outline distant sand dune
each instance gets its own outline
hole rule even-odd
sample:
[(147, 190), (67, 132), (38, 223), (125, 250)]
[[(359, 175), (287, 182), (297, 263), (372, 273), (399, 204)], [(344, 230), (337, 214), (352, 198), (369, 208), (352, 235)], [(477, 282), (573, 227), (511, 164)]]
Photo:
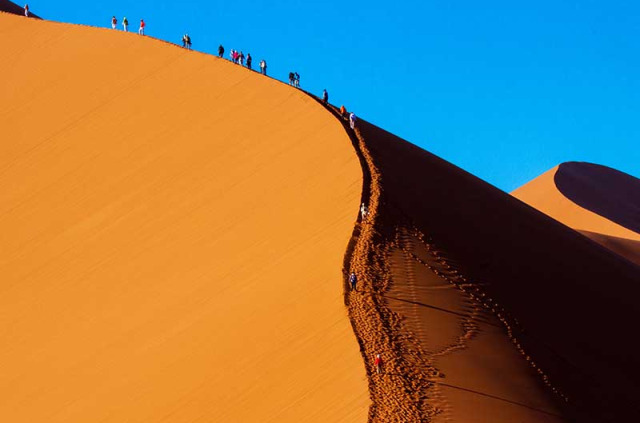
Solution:
[(591, 239), (627, 259), (638, 264), (640, 235), (637, 229), (640, 225), (640, 180), (631, 176), (607, 167), (588, 163), (576, 162), (569, 162), (556, 167), (514, 191), (512, 195), (555, 219), (580, 232)]

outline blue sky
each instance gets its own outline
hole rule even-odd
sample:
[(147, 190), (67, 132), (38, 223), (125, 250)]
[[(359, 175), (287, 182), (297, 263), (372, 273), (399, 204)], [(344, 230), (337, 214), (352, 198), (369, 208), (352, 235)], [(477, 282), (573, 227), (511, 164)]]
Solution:
[(92, 2), (88, 1), (30, 1), (31, 10), (47, 19), (107, 27), (112, 15), (128, 17), (133, 28), (141, 17), (147, 22), (147, 34), (178, 43), (183, 33), (189, 32), (196, 50), (215, 53), (219, 44), (251, 53), (256, 62), (265, 57), (271, 75), (285, 80), (290, 69), (300, 73), (302, 87), (317, 94), (327, 87), (332, 103), (341, 104), (366, 119), (450, 161), (508, 192), (561, 162), (573, 160), (600, 163), (640, 177), (640, 83), (637, 75), (640, 70), (640, 1), (540, 0), (533, 2), (452, 0), (360, 1), (311, 0), (197, 1), (172, 2), (143, 0)]

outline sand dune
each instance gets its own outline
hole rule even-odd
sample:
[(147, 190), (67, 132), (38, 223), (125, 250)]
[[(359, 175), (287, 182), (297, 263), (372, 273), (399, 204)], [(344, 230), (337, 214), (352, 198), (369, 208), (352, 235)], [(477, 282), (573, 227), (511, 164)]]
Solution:
[[(304, 93), (224, 61), (133, 34), (45, 22), (0, 13), (3, 79), (0, 83), (0, 185), (0, 271), (3, 277), (0, 287), (0, 419), (15, 422), (147, 421), (312, 422), (613, 422), (638, 420), (639, 366), (632, 329), (640, 291), (638, 267), (598, 246), (583, 236), (452, 165), (362, 120), (355, 132)], [(353, 225), (360, 199), (369, 204), (370, 214)], [(350, 270), (359, 276), (358, 291), (343, 290)], [(376, 353), (382, 356), (382, 374), (378, 374), (372, 361)]]
[(341, 266), (358, 208), (361, 191), (361, 169), (343, 128), (319, 104), (302, 93), (222, 60), (131, 34), (34, 20), (0, 13), (0, 69), (3, 76), (0, 82), (0, 275), (0, 420), (8, 422), (156, 422), (160, 421), (293, 422), (365, 422), (369, 403), (365, 368), (343, 304)]
[(514, 191), (512, 195), (548, 215), (583, 234), (627, 259), (640, 264), (637, 258), (640, 254), (638, 243), (640, 239), (640, 216), (637, 212), (640, 208), (640, 180), (631, 176), (607, 167), (581, 162), (569, 162), (556, 167)]
[[(640, 274), (636, 266), (607, 252), (589, 240), (452, 165), (361, 120), (357, 134), (371, 171), (372, 219), (361, 224), (360, 237), (365, 237), (350, 264), (365, 280), (362, 292), (348, 294), (350, 313), (365, 350), (373, 395), (372, 421), (447, 421), (482, 422), (507, 421), (531, 422), (548, 421), (613, 422), (640, 418), (636, 395), (640, 390), (638, 361), (629, 327), (637, 315)], [(371, 359), (376, 352), (381, 352), (387, 367), (384, 375), (375, 374)], [(377, 326), (371, 322), (376, 314), (384, 317)]]

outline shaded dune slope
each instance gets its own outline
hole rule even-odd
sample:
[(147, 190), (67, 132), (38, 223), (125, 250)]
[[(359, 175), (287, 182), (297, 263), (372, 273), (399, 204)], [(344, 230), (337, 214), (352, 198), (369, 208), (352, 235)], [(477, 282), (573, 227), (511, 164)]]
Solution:
[(563, 195), (581, 207), (620, 225), (640, 235), (640, 179), (608, 167), (595, 164), (580, 162), (568, 162), (560, 165), (554, 176), (554, 181), (557, 188)]
[(638, 179), (610, 168), (589, 163), (571, 162), (557, 166), (514, 191), (512, 195), (566, 225), (577, 230), (594, 241), (636, 264), (640, 264), (638, 242), (640, 242), (640, 233), (633, 229), (638, 226), (640, 213), (640, 183)]
[(3, 235), (0, 245), (0, 420), (13, 422), (232, 421), (359, 422), (366, 420), (369, 401), (365, 371), (343, 304), (340, 269), (360, 199), (362, 174), (357, 158), (340, 124), (312, 99), (280, 83), (221, 60), (136, 35), (28, 19), (0, 13), (0, 70), (0, 230)]
[[(346, 294), (350, 314), (364, 353), (373, 399), (370, 421), (545, 421), (615, 421), (640, 415), (637, 404), (639, 359), (633, 352), (635, 342), (630, 328), (637, 314), (640, 289), (638, 268), (517, 200), (448, 163), (362, 120), (355, 134), (371, 173), (370, 216), (357, 226), (357, 240), (348, 269), (360, 275), (361, 291)], [(378, 376), (372, 364), (375, 353), (382, 353), (386, 371)]]

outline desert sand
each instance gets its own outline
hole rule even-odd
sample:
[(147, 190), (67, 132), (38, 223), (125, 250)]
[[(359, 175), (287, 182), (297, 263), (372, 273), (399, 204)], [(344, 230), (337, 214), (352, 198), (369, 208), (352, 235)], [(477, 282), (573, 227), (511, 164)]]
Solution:
[[(498, 421), (540, 422), (577, 421), (586, 422), (621, 421), (640, 417), (636, 396), (640, 391), (639, 364), (629, 332), (638, 310), (640, 272), (635, 265), (607, 251), (581, 235), (462, 170), (362, 120), (355, 133), (369, 169), (371, 216), (361, 222), (351, 267), (365, 279), (361, 292), (350, 292), (347, 297), (353, 324), (365, 350), (373, 400), (371, 421), (493, 422)], [(381, 376), (375, 372), (371, 357), (381, 352), (386, 368)], [(380, 322), (373, 321), (376, 314), (383, 317)]]
[(7, 422), (178, 422), (211, 421), (242, 422), (365, 422), (369, 403), (365, 369), (343, 302), (341, 267), (359, 205), (362, 175), (358, 160), (341, 125), (315, 101), (303, 93), (222, 60), (133, 34), (36, 20), (1, 13), (0, 148), (0, 275), (0, 420)]
[[(640, 275), (637, 267), (564, 225), (447, 162), (361, 119), (354, 132), (331, 110), (303, 92), (221, 60), (133, 34), (47, 22), (0, 14), (0, 25), (9, 35), (2, 42), (0, 177), (1, 283), (0, 419), (17, 422), (152, 421), (307, 422), (613, 422), (638, 420), (639, 360), (634, 351), (633, 323), (637, 320)], [(346, 278), (351, 270), (359, 276), (357, 291), (349, 291)], [(356, 218), (361, 200), (369, 206), (369, 216)], [(372, 362), (377, 353), (383, 358), (380, 375)], [(23, 47), (11, 42), (13, 37), (25, 39)]]
[(583, 162), (569, 162), (557, 166), (512, 192), (513, 196), (570, 227), (618, 254), (640, 265), (640, 215), (636, 212), (640, 206), (640, 180), (631, 176), (607, 167)]

